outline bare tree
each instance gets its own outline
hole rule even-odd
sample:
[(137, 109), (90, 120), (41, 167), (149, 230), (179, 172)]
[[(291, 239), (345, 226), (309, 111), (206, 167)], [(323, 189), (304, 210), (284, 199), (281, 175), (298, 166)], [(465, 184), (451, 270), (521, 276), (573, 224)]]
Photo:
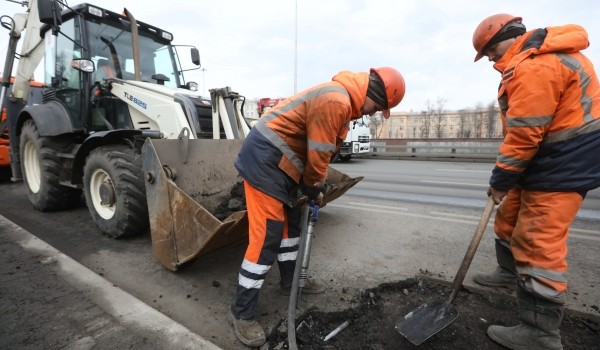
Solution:
[(420, 125), (421, 136), (424, 138), (428, 138), (432, 135), (432, 131), (435, 137), (440, 138), (442, 137), (446, 122), (444, 114), (444, 106), (446, 101), (439, 96), (434, 104), (429, 99), (427, 102), (427, 109), (421, 112), (421, 117), (422, 117)]
[(495, 136), (497, 119), (498, 119), (499, 115), (499, 111), (496, 107), (496, 101), (492, 101), (487, 107), (486, 114), (487, 122), (488, 124), (487, 137), (493, 137)]
[(369, 126), (370, 130), (370, 134), (372, 135), (372, 138), (377, 138), (375, 137), (377, 134), (377, 126), (376, 122), (377, 122), (376, 118), (372, 117), (371, 120), (371, 122)]
[(419, 118), (418, 116), (416, 117), (411, 117), (412, 120), (411, 123), (412, 134), (412, 138), (417, 138), (417, 131)]
[(471, 138), (472, 132), (473, 131), (469, 128), (465, 130), (464, 133), (464, 138)]
[(438, 97), (435, 104), (432, 109), (431, 117), (434, 130), (436, 137), (439, 139), (443, 137), (444, 130), (446, 126), (446, 122), (444, 106), (445, 106), (446, 100)]
[(388, 137), (386, 138), (391, 139), (395, 137), (393, 137), (394, 135), (397, 139), (397, 132), (394, 127), (394, 118), (391, 118), (387, 120), (389, 125), (388, 126), (387, 131), (388, 129)]
[(371, 123), (370, 124), (371, 134), (374, 135), (374, 138), (379, 139), (384, 129), (385, 119), (382, 114), (378, 112), (379, 113), (376, 113), (372, 116), (370, 118)]
[(484, 116), (484, 112), (483, 107), (481, 103), (478, 103), (472, 113), (473, 129), (473, 136), (481, 138), (482, 136), (483, 131), (482, 129)]
[(431, 124), (430, 114), (426, 111), (422, 111), (421, 114), (421, 121), (420, 126), (421, 138), (429, 138), (429, 135)]
[(462, 109), (458, 111), (459, 118), (458, 123), (458, 129), (457, 136), (460, 138), (467, 138), (468, 122), (468, 114), (467, 110), (463, 109)]

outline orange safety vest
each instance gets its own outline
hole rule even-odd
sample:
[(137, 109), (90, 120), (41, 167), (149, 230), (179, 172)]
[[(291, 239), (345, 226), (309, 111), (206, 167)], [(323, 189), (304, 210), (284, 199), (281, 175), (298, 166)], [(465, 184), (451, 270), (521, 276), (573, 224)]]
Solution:
[(346, 136), (350, 120), (360, 117), (362, 107), (365, 101), (369, 78), (368, 73), (355, 73), (344, 71), (335, 76), (331, 82), (320, 84), (283, 101), (275, 108), (265, 112), (255, 127), (264, 136), (282, 152), (283, 156), (279, 163), (279, 168), (298, 183), (302, 177), (307, 185), (312, 186), (318, 182), (324, 182), (326, 175), (326, 170), (332, 155)]
[(304, 91), (279, 103), (276, 107), (265, 112), (246, 138), (235, 163), (236, 168), (244, 179), (256, 189), (292, 206), (297, 198), (296, 190), (301, 180), (309, 187), (326, 180), (327, 168), (332, 155), (341, 144), (349, 130), (348, 125), (351, 120), (361, 117), (369, 80), (369, 74), (344, 71), (334, 76), (331, 82), (321, 84)]
[(591, 62), (580, 51), (589, 46), (587, 33), (581, 26), (573, 25), (533, 30), (520, 37), (493, 67), (503, 74), (498, 96), (503, 126), (505, 135), (490, 183), (492, 187), (505, 190), (517, 186), (532, 190), (583, 191), (600, 186), (600, 164), (596, 155), (600, 147), (600, 84)]

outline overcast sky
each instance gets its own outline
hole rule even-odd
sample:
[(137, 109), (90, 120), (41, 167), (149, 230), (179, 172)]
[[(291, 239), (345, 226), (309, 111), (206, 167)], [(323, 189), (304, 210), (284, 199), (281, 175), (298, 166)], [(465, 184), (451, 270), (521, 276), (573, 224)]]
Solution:
[[(364, 71), (376, 66), (392, 66), (403, 73), (407, 86), (405, 98), (395, 111), (421, 111), (440, 98), (446, 101), (445, 108), (451, 110), (475, 107), (478, 103), (485, 105), (495, 100), (499, 74), (486, 59), (473, 63), (475, 52), (472, 46), (472, 33), (483, 18), (496, 13), (508, 13), (522, 17), (528, 29), (574, 23), (582, 25), (589, 32), (590, 47), (583, 52), (600, 67), (600, 3), (590, 0), (469, 0), (269, 0), (234, 0), (224, 1), (160, 0), (88, 0), (93, 3), (118, 13), (125, 7), (140, 21), (147, 22), (174, 34), (174, 44), (190, 44), (199, 48), (204, 74), (200, 70), (188, 72), (188, 80), (196, 81), (202, 90), (227, 86), (248, 98), (283, 97), (293, 94), (295, 87), (294, 71), (297, 66), (296, 90), (300, 91), (330, 79), (341, 70)], [(0, 0), (1, 15), (25, 11), (17, 4)], [(8, 40), (8, 31), (0, 27), (0, 47), (4, 53)], [(297, 14), (297, 52), (295, 34)], [(5, 60), (0, 57), (0, 70)], [(72, 6), (80, 2), (68, 1)]]

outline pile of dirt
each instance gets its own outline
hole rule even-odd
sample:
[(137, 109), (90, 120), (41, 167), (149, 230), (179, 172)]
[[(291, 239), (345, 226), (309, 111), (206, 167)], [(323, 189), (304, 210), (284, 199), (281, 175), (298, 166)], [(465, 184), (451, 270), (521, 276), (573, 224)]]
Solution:
[[(460, 314), (455, 321), (417, 347), (412, 344), (395, 330), (395, 324), (405, 315), (426, 302), (446, 300), (451, 290), (449, 286), (434, 280), (421, 278), (413, 278), (397, 282), (383, 284), (361, 294), (356, 301), (357, 307), (337, 312), (325, 313), (318, 310), (309, 310), (296, 318), (296, 330), (298, 349), (367, 349), (371, 350), (400, 349), (505, 349), (486, 336), (486, 329), (493, 324), (511, 326), (517, 324), (517, 307), (515, 298), (507, 294), (483, 294), (462, 289), (453, 303)], [(595, 321), (573, 315), (567, 313), (560, 328), (564, 349), (600, 349), (600, 325)], [(268, 349), (287, 349), (287, 329), (285, 319), (268, 334)], [(325, 342), (324, 338), (335, 329), (346, 321), (350, 324), (334, 337)]]

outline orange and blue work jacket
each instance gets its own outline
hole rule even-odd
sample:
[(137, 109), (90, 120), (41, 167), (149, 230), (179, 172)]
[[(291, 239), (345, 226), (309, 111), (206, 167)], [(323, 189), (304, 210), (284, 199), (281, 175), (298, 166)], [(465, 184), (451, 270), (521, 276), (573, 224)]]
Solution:
[(582, 27), (575, 25), (532, 30), (520, 37), (493, 66), (503, 74), (498, 94), (504, 133), (504, 138), (490, 181), (492, 187), (502, 190), (507, 190), (516, 186), (529, 190), (585, 192), (600, 185), (600, 85), (592, 64), (580, 51), (589, 46), (587, 33)]
[(362, 116), (361, 110), (365, 102), (369, 79), (368, 73), (356, 73), (344, 71), (334, 76), (331, 82), (323, 83), (284, 100), (263, 115), (246, 138), (235, 163), (236, 168), (244, 179), (257, 189), (289, 205), (293, 205), (296, 199), (298, 185), (303, 181), (309, 187), (326, 180), (327, 170), (331, 157), (339, 147), (349, 131), (348, 126), (351, 120)]

